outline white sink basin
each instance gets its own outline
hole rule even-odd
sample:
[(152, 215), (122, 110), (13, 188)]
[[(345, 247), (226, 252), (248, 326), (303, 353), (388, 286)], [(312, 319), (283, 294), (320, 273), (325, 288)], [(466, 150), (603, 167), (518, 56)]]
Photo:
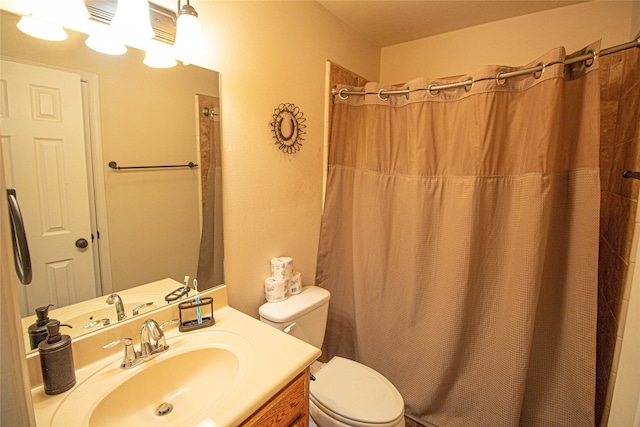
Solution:
[(52, 417), (52, 426), (83, 425), (88, 426), (119, 426), (138, 425), (171, 426), (194, 425), (207, 420), (216, 411), (214, 407), (249, 380), (254, 356), (251, 344), (240, 336), (230, 332), (215, 330), (181, 334), (168, 341), (170, 349), (153, 359), (127, 370), (119, 368), (120, 359), (109, 359), (108, 364), (73, 389), (60, 405)]

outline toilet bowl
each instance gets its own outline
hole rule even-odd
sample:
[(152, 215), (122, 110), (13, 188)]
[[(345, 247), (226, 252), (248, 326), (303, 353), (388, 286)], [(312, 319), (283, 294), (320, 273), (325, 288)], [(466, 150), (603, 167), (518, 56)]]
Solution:
[(310, 414), (319, 427), (353, 426), (358, 427), (401, 427), (405, 425), (404, 418), (404, 405), (402, 397), (395, 387), (382, 375), (367, 366), (351, 360), (336, 356), (315, 373), (315, 380), (310, 383)]
[[(401, 395), (391, 382), (378, 372), (360, 363), (344, 358), (336, 356), (324, 365), (316, 361), (311, 367), (315, 378), (310, 385), (310, 415), (319, 427), (404, 427), (404, 403)], [(321, 349), (326, 327), (330, 294), (326, 289), (314, 286), (303, 287), (302, 292), (278, 303), (265, 303), (259, 308), (260, 320)]]

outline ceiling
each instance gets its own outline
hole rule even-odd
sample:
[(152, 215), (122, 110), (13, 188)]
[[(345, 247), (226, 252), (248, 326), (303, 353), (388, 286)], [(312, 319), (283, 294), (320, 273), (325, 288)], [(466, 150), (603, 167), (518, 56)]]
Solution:
[(580, 3), (584, 1), (554, 0), (531, 1), (527, 0), (495, 0), (491, 1), (479, 0), (409, 0), (316, 0), (324, 7), (376, 46), (384, 47), (486, 23)]

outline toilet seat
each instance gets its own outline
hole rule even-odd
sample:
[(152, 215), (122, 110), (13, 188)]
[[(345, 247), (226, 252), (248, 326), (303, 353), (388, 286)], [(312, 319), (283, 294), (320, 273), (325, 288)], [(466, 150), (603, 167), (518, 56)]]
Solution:
[(340, 357), (333, 357), (315, 376), (315, 381), (311, 381), (310, 388), (310, 399), (320, 410), (332, 418), (350, 426), (365, 427), (374, 425), (378, 427), (396, 426), (403, 420), (404, 410), (404, 402), (399, 392), (384, 376), (369, 367), (354, 361)]

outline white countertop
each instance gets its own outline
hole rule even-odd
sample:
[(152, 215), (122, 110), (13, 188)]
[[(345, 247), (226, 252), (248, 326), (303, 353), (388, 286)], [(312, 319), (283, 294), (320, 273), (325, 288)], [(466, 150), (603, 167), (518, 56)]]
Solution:
[[(177, 327), (168, 327), (166, 335), (169, 344), (174, 337), (188, 338), (200, 332), (217, 330), (233, 333), (246, 339), (252, 347), (253, 357), (249, 372), (241, 386), (231, 391), (215, 404), (215, 409), (198, 420), (194, 420), (193, 425), (212, 426), (236, 426), (250, 416), (315, 360), (321, 355), (320, 350), (308, 344), (225, 305), (214, 310), (216, 322), (213, 326), (195, 331), (184, 333), (179, 332)], [(82, 362), (80, 367), (76, 362), (76, 385), (70, 390), (59, 395), (50, 396), (45, 394), (41, 385), (32, 389), (32, 394), (37, 426), (49, 426), (59, 405), (73, 401), (79, 415), (67, 425), (74, 426), (73, 421), (82, 420), (81, 412), (90, 412), (95, 403), (95, 396), (83, 396), (81, 401), (77, 393), (72, 400), (66, 398), (85, 381), (107, 365), (119, 366), (122, 358), (122, 346), (115, 352), (111, 351), (107, 357), (99, 358), (91, 363)], [(126, 334), (119, 337), (129, 336), (131, 331), (139, 329), (138, 322), (131, 322), (128, 331), (109, 328), (110, 334), (99, 340), (95, 334), (91, 342), (93, 347), (99, 342), (108, 343), (118, 332)], [(164, 313), (160, 310), (140, 318), (139, 323), (150, 317), (161, 322), (176, 315), (172, 313)], [(222, 287), (211, 292), (224, 292), (220, 299), (226, 303), (226, 288)], [(83, 351), (82, 347), (74, 345), (74, 361), (77, 357), (75, 351)], [(156, 358), (171, 357), (171, 349)], [(135, 348), (139, 349), (139, 339), (137, 335), (133, 339)], [(206, 396), (202, 396), (202, 405), (206, 404)], [(174, 305), (166, 310), (178, 310)], [(132, 376), (137, 367), (130, 370)], [(101, 349), (95, 353), (107, 352)]]

